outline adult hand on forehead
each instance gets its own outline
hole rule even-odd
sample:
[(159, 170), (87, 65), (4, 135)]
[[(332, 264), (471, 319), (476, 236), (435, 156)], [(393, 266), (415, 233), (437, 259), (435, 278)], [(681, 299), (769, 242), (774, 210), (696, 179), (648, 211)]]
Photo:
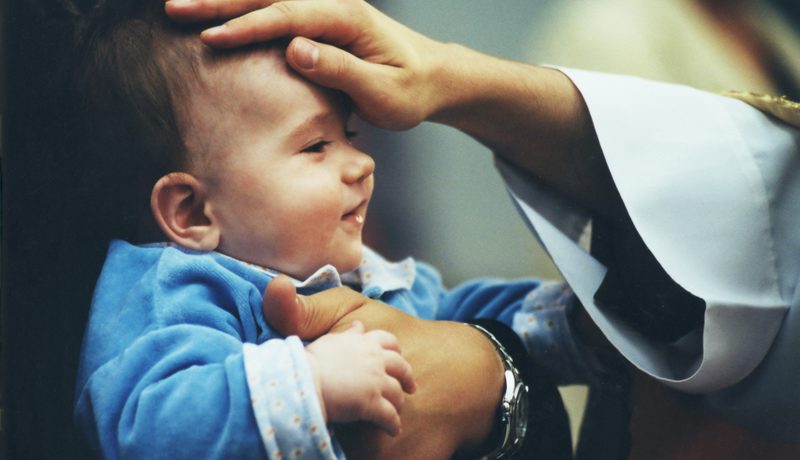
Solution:
[(361, 0), (168, 0), (165, 11), (175, 20), (198, 21), (233, 18), (221, 26), (204, 31), (201, 37), (211, 47), (227, 48), (289, 36), (294, 37), (287, 50), (287, 60), (293, 69), (315, 83), (345, 92), (354, 102), (356, 113), (371, 124), (390, 129), (408, 129), (425, 120), (446, 124), (469, 134), (504, 159), (520, 167), (590, 209), (619, 219), (624, 211), (599, 146), (592, 121), (581, 95), (570, 79), (558, 70), (531, 66), (488, 56), (459, 45), (432, 40), (396, 22)]
[(315, 83), (347, 93), (355, 103), (356, 113), (368, 122), (388, 129), (408, 129), (433, 116), (444, 93), (435, 83), (437, 56), (444, 52), (443, 45), (419, 34), (396, 22), (362, 0), (168, 0), (165, 6), (167, 14), (176, 21), (201, 21), (229, 19), (225, 24), (204, 31), (200, 36), (207, 45), (217, 48), (231, 48), (284, 37), (294, 37), (287, 50), (287, 60), (293, 69)]

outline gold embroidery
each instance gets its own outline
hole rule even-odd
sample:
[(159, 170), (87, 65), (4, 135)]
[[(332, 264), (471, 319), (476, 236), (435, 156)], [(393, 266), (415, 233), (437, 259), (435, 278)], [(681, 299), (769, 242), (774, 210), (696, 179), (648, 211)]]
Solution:
[(743, 101), (757, 108), (762, 111), (775, 117), (790, 125), (800, 128), (800, 103), (792, 101), (784, 96), (778, 97), (759, 93), (735, 91), (729, 90), (722, 93), (723, 95), (735, 98)]

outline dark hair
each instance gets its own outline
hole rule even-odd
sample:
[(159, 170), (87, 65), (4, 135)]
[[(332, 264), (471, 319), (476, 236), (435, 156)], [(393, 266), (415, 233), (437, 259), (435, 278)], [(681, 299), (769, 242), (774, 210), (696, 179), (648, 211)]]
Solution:
[(87, 199), (91, 201), (92, 217), (99, 220), (93, 224), (103, 226), (108, 236), (140, 241), (156, 238), (160, 234), (153, 223), (149, 207), (150, 189), (157, 179), (167, 173), (185, 169), (189, 159), (182, 137), (177, 114), (182, 99), (187, 96), (185, 82), (196, 80), (197, 66), (203, 49), (197, 27), (187, 28), (170, 23), (164, 12), (163, 0), (109, 0), (99, 4), (90, 11), (76, 30), (75, 91), (80, 117), (80, 166)]

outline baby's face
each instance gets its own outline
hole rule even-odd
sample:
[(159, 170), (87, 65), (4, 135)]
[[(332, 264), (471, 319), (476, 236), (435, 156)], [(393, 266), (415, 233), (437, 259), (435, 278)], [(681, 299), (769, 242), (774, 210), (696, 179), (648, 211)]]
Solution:
[(191, 170), (205, 188), (208, 208), (222, 230), (218, 251), (236, 258), (275, 269), (302, 280), (324, 264), (332, 264), (341, 272), (351, 271), (359, 266), (362, 256), (362, 231), (373, 188), (374, 159), (350, 145), (347, 128), (348, 112), (339, 94), (312, 85), (290, 72), (278, 52), (265, 50), (253, 53), (245, 58), (224, 58), (202, 68), (204, 85), (192, 92), (186, 134), (189, 149), (205, 152)]

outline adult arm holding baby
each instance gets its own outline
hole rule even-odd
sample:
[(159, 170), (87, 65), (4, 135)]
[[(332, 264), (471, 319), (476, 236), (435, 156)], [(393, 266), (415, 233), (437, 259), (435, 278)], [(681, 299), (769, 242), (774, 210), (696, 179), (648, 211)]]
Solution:
[(326, 333), (346, 329), (354, 321), (364, 322), (365, 327), (386, 329), (397, 337), (402, 347), (403, 356), (413, 367), (416, 392), (406, 399), (401, 412), (403, 429), (397, 437), (389, 437), (367, 424), (336, 428), (336, 435), (350, 458), (415, 458), (448, 459), (455, 455), (459, 458), (474, 458), (494, 447), (486, 442), (495, 427), (495, 416), (504, 384), (503, 367), (493, 346), (474, 328), (457, 322), (424, 320), (414, 317), (346, 288), (331, 289), (312, 296), (298, 296), (288, 279), (280, 277), (270, 283), (264, 297), (264, 312), (266, 320), (280, 332), (311, 339)]
[[(159, 247), (144, 249), (116, 241), (97, 287), (92, 317), (87, 332), (78, 383), (75, 417), (103, 458), (158, 458), (167, 454), (175, 458), (261, 458), (279, 451), (334, 456), (334, 449), (325, 425), (334, 422), (372, 421), (392, 436), (400, 430), (399, 412), (406, 392), (414, 392), (413, 372), (401, 354), (395, 337), (383, 331), (364, 331), (363, 324), (351, 322), (337, 333), (327, 334), (305, 346), (295, 337), (258, 341), (260, 320), (253, 321), (249, 299), (258, 298), (252, 285), (237, 280), (208, 257), (161, 251)], [(139, 269), (154, 255), (160, 260), (148, 276)], [(214, 292), (205, 298), (186, 296), (187, 291)], [(118, 265), (123, 266), (125, 275), (119, 276)], [(150, 276), (158, 270), (164, 278)], [(296, 435), (302, 428), (308, 436)]]

